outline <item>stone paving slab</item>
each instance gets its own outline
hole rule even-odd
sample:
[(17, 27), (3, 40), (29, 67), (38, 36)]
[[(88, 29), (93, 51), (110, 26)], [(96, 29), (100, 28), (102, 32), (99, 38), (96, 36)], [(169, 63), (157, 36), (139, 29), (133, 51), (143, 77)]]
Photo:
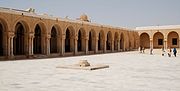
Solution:
[(58, 66), (55, 68), (60, 68), (69, 69), (73, 69), (86, 70), (94, 70), (106, 68), (109, 68), (109, 65), (99, 64), (95, 64), (97, 65), (93, 65), (86, 67), (81, 67), (78, 65), (66, 65)]

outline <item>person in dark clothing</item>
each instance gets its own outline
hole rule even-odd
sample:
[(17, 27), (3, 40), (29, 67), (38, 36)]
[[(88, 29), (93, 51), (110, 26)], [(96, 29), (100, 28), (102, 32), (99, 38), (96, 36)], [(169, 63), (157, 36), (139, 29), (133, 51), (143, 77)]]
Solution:
[(176, 57), (177, 51), (175, 47), (173, 50), (173, 52), (175, 57)]

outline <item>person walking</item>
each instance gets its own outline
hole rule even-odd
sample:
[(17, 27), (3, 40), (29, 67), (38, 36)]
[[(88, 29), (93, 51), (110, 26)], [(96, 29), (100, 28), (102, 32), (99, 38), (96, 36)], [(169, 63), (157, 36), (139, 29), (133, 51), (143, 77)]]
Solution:
[(173, 52), (175, 57), (176, 57), (177, 51), (175, 47), (173, 50)]
[(150, 55), (153, 55), (153, 48), (150, 48)]
[(145, 53), (145, 47), (142, 47), (142, 52)]
[(162, 56), (166, 55), (165, 54), (165, 51), (163, 47), (161, 50), (162, 50)]
[(142, 53), (142, 46), (140, 46), (139, 49), (140, 53)]
[(172, 51), (170, 47), (168, 51), (168, 56), (171, 57), (171, 53)]

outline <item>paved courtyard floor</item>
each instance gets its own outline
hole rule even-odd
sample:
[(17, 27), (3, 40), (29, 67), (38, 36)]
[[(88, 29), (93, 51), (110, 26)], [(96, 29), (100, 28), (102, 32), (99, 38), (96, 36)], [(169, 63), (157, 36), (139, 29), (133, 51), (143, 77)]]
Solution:
[[(180, 91), (180, 56), (174, 57), (161, 56), (160, 54), (150, 55), (148, 53), (142, 54), (136, 51), (132, 52), (126, 52), (107, 54), (96, 55), (86, 56), (81, 56), (60, 58), (42, 59), (29, 60), (11, 61), (0, 61), (0, 91)], [(106, 64), (110, 66), (110, 68), (103, 69), (91, 71), (87, 70), (81, 70), (67, 69), (55, 68), (59, 65), (68, 65), (75, 64), (81, 59), (86, 59), (92, 64), (100, 64), (98, 63)]]

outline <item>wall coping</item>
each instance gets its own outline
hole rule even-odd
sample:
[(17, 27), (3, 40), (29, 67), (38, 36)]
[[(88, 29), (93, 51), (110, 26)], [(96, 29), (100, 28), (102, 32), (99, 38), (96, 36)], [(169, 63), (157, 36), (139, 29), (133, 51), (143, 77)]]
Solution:
[(16, 9), (8, 8), (0, 7), (0, 12), (12, 14), (21, 15), (34, 17), (39, 18), (46, 19), (55, 20), (67, 22), (76, 23), (82, 24), (86, 24), (99, 27), (106, 28), (110, 28), (124, 30), (132, 31), (132, 29), (125, 28), (112, 26), (111, 25), (107, 25), (95, 23), (87, 22), (79, 20), (68, 19), (68, 18), (55, 17), (51, 15), (43, 14), (39, 14), (32, 12), (28, 12), (30, 11)]

